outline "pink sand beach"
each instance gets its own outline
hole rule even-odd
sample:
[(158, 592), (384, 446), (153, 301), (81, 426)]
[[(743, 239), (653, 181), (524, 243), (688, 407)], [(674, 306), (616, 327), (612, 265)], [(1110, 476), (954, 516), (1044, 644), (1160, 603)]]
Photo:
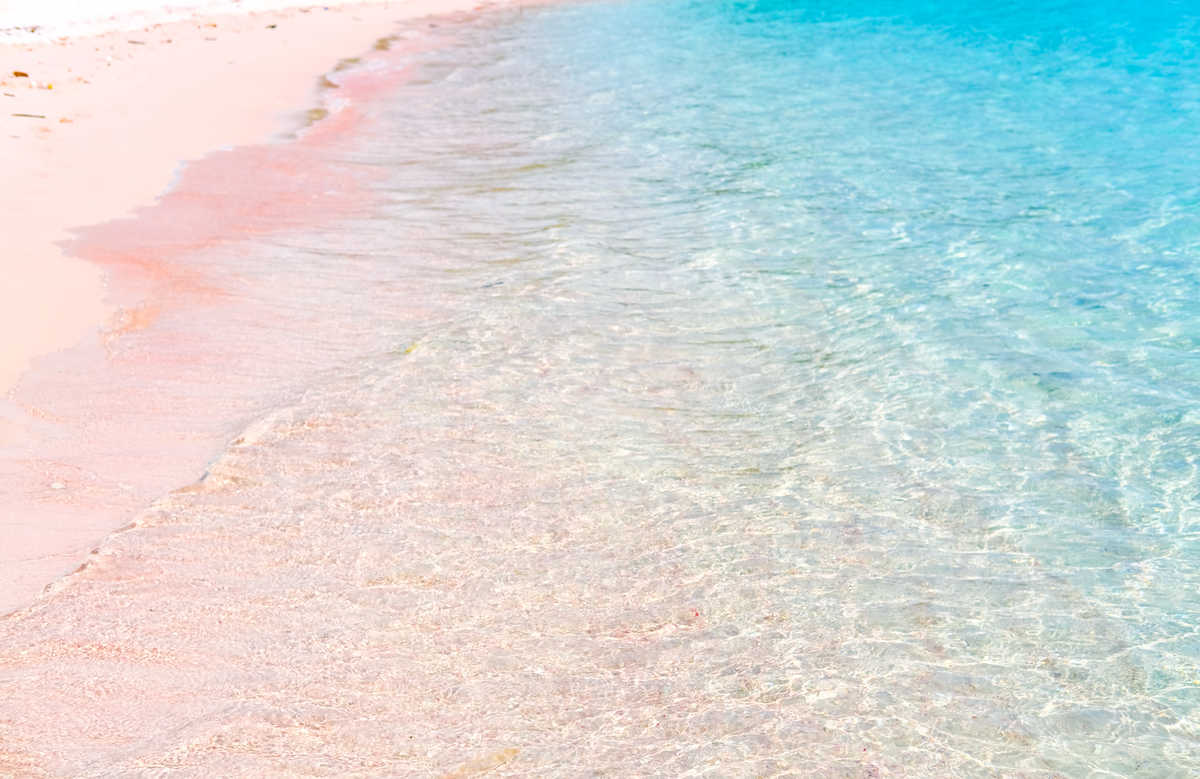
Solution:
[(928, 3), (595, 2), (416, 0), (304, 6), (289, 0), (0, 0), (0, 649), (0, 777), (606, 777), (1199, 777), (1200, 450), (1196, 172), (1199, 66), (1186, 9), (1130, 15), (1113, 5), (931, 7)]
[[(0, 685), (0, 775), (71, 775), (151, 772), (168, 765), (194, 775), (391, 772), (404, 761), (316, 762), (289, 748), (252, 756), (217, 733), (177, 740), (174, 729), (210, 706), (227, 707), (232, 699), (211, 692), (196, 669), (245, 664), (225, 651), (260, 615), (236, 628), (231, 612), (199, 618), (211, 594), (240, 610), (220, 579), (255, 561), (231, 550), (204, 554), (205, 575), (142, 548), (130, 557), (119, 551), (121, 528), (156, 526), (156, 512), (178, 496), (197, 495), (225, 483), (215, 457), (268, 434), (271, 426), (246, 426), (288, 400), (321, 365), (289, 337), (317, 317), (303, 304), (316, 293), (299, 274), (276, 282), (250, 278), (236, 260), (238, 241), (319, 226), (361, 208), (372, 173), (339, 163), (331, 152), (367, 120), (360, 108), (408, 79), (407, 56), (438, 43), (421, 32), (487, 12), (476, 0), (421, 0), (313, 7), (215, 2), (199, 7), (157, 8), (119, 0), (101, 12), (48, 15), (34, 5), (10, 7), (0, 21), (0, 167), (6, 171), (1, 205), (0, 384), (0, 495), (4, 496), (0, 526)], [(472, 774), (510, 761), (510, 751), (490, 749), (427, 763)], [(353, 318), (324, 320), (326, 356), (359, 341)], [(219, 732), (260, 719), (230, 710), (210, 720)], [(138, 582), (135, 600), (92, 589), (99, 582)], [(366, 754), (354, 741), (371, 735), (360, 728), (338, 742), (344, 755)], [(142, 637), (168, 629), (149, 649), (123, 632), (134, 623)], [(420, 318), (421, 301), (411, 300), (395, 316)], [(155, 748), (136, 745), (166, 733)], [(230, 262), (208, 262), (215, 249)]]
[[(163, 9), (119, 0), (106, 9), (52, 15), (33, 4), (0, 7), (0, 166), (5, 172), (1, 206), (0, 385), (4, 392), (0, 416), (0, 621), (7, 632), (0, 670), (26, 669), (0, 709), (0, 776), (77, 775), (95, 754), (135, 742), (166, 709), (145, 704), (152, 690), (165, 706), (186, 688), (140, 676), (111, 707), (77, 709), (65, 696), (79, 685), (103, 684), (104, 671), (77, 665), (80, 658), (142, 665), (142, 655), (103, 632), (145, 619), (147, 608), (109, 599), (85, 612), (109, 628), (82, 627), (83, 655), (62, 654), (61, 632), (43, 621), (81, 615), (58, 591), (76, 579), (94, 576), (111, 533), (146, 519), (146, 507), (180, 489), (186, 494), (226, 447), (248, 440), (245, 427), (319, 368), (289, 343), (289, 329), (306, 323), (303, 287), (280, 285), (260, 295), (236, 265), (205, 265), (204, 250), (329, 221), (360, 206), (371, 174), (331, 163), (328, 151), (365, 121), (359, 107), (408, 78), (405, 56), (437, 43), (420, 33), (444, 19), (466, 19), (489, 10), (475, 0), (427, 0), (305, 7), (282, 3), (213, 3)], [(282, 763), (222, 763), (250, 776), (284, 770)], [(350, 321), (326, 323), (335, 331), (354, 332)], [(185, 677), (193, 661), (167, 663)], [(111, 730), (102, 724), (120, 720), (131, 726)], [(404, 316), (420, 316), (416, 301)], [(329, 338), (331, 354), (343, 342)]]
[[(230, 366), (256, 361), (261, 346), (214, 343), (203, 334), (236, 314), (220, 310), (227, 280), (172, 261), (183, 253), (208, 245), (330, 218), (359, 198), (354, 179), (317, 162), (309, 150), (334, 143), (358, 121), (355, 103), (405, 76), (396, 56), (423, 43), (411, 38), (392, 47), (374, 46), (402, 20), (481, 9), (473, 0), (417, 0), (323, 7), (299, 7), (215, 15), (203, 8), (159, 10), (134, 2), (42, 22), (36, 7), (11, 9), (0, 51), (0, 166), (6, 173), (0, 209), (4, 285), (0, 286), (0, 385), (5, 391), (0, 426), (4, 512), (0, 541), (0, 613), (27, 605), (50, 583), (79, 565), (89, 550), (157, 495), (195, 480), (255, 402), (297, 369), (280, 361), (252, 378)], [(169, 406), (127, 388), (179, 373), (181, 361), (187, 362), (188, 388), (173, 395)], [(381, 67), (366, 76), (326, 75), (344, 58), (374, 56)], [(131, 355), (122, 341), (135, 332), (150, 333), (158, 343)], [(153, 327), (165, 315), (185, 318), (169, 334)], [(324, 117), (297, 135), (308, 113)], [(237, 10), (238, 4), (211, 3), (207, 10)]]

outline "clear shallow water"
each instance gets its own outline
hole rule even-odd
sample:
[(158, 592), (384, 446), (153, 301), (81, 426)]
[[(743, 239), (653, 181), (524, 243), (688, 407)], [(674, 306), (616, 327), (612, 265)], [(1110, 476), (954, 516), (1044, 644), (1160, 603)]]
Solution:
[[(358, 310), (363, 354), (257, 425), (223, 455), (200, 485), (164, 498), (135, 528), (112, 537), (90, 567), (6, 631), (8, 695), (29, 695), (48, 668), (88, 698), (79, 720), (0, 732), (16, 745), (50, 732), (64, 773), (406, 773), (495, 770), (523, 775), (1190, 776), (1199, 771), (1200, 410), (1200, 211), (1200, 79), (1195, 20), (1180, 5), (1024, 4), (960, 11), (903, 3), (663, 3), (581, 5), (492, 15), (477, 24), (438, 29), (446, 47), (414, 56), (417, 79), (375, 110), (380, 130), (340, 151), (341, 161), (383, 172), (378, 205), (332, 231), (263, 244), (238, 255), (250, 279), (310, 270), (313, 284), (314, 331)], [(141, 616), (112, 624), (105, 603)], [(87, 720), (120, 723), (120, 738)]]
[[(594, 458), (592, 465), (654, 484), (679, 522), (702, 494), (704, 520), (682, 535), (729, 591), (784, 577), (730, 611), (763, 606), (814, 620), (800, 635), (832, 634), (843, 653), (832, 675), (864, 698), (842, 702), (859, 717), (898, 721), (925, 748), (959, 751), (964, 770), (1035, 768), (1151, 775), (1197, 771), (1198, 640), (1200, 377), (1200, 120), (1197, 20), (1180, 5), (1015, 4), (963, 11), (903, 3), (638, 3), (553, 10), (488, 42), (471, 62), (429, 66), (435, 84), (391, 114), (417, 138), (436, 138), (423, 116), (452, 121), (458, 140), (439, 156), (435, 142), (414, 152), (437, 163), (406, 170), (396, 183), (397, 218), (462, 224), (451, 252), (468, 287), (490, 284), (462, 338), (443, 341), (481, 353), (471, 365), (509, 377), (490, 394), (501, 409), (520, 402), (562, 417), (540, 440)], [(806, 652), (785, 642), (772, 653), (780, 670)], [(915, 710), (930, 697), (946, 708), (937, 725)], [(457, 182), (450, 195), (424, 200), (433, 182)]]

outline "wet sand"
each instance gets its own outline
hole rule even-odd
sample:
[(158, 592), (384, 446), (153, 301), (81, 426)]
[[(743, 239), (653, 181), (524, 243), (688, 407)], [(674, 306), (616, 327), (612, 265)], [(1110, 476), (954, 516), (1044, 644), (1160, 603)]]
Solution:
[[(237, 430), (312, 367), (280, 348), (264, 361), (265, 349), (286, 343), (287, 318), (274, 310), (276, 344), (260, 343), (222, 325), (263, 317), (261, 302), (234, 293), (236, 269), (205, 268), (178, 258), (244, 236), (292, 228), (334, 218), (356, 205), (362, 173), (319, 158), (360, 120), (353, 104), (404, 79), (403, 54), (424, 43), (416, 39), (380, 44), (402, 20), (483, 8), (462, 0), (420, 0), (210, 17), (0, 48), (0, 165), (7, 173), (0, 199), (1, 272), (0, 323), (6, 334), (0, 356), (0, 488), (5, 496), (0, 529), (0, 614), (29, 603), (49, 582), (77, 567), (91, 548), (160, 494), (196, 479)], [(369, 55), (380, 61), (369, 73), (338, 72), (339, 61)]]

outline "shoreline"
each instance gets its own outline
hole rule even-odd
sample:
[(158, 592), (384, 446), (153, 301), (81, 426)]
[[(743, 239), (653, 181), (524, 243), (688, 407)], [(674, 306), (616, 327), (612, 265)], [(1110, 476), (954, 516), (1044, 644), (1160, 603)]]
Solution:
[(0, 43), (0, 165), (8, 174), (0, 203), (0, 230), (8, 239), (0, 270), (9, 281), (0, 292), (0, 328), (21, 338), (8, 337), (0, 351), (0, 389), (8, 391), (37, 358), (80, 342), (113, 315), (102, 272), (61, 250), (74, 229), (126, 216), (168, 190), (182, 163), (219, 149), (264, 142), (288, 130), (311, 104), (318, 81), (339, 59), (365, 52), (398, 21), (478, 7), (472, 0), (420, 0), (410, 3), (373, 3), (194, 18), (132, 30), (120, 29), (93, 36), (38, 43)]
[[(22, 607), (81, 562), (90, 549), (162, 494), (195, 481), (207, 463), (281, 387), (295, 386), (303, 376), (278, 357), (265, 369), (240, 330), (222, 342), (220, 322), (274, 315), (230, 294), (237, 270), (213, 271), (176, 259), (244, 237), (332, 220), (362, 199), (352, 177), (321, 162), (321, 153), (355, 127), (355, 104), (404, 79), (402, 57), (421, 41), (379, 47), (401, 22), (482, 8), (460, 0), (426, 0), (197, 18), (145, 28), (136, 39), (127, 29), (49, 44), (0, 47), (0, 73), (23, 67), (30, 76), (0, 80), (10, 111), (47, 118), (0, 117), (10, 132), (0, 162), (13, 171), (3, 207), (6, 234), (16, 237), (3, 261), (10, 284), (0, 303), (5, 330), (29, 337), (8, 340), (0, 357), (2, 474), (0, 488), (7, 496), (0, 561), (0, 615)], [(392, 65), (336, 72), (339, 64), (366, 52)], [(336, 110), (312, 109), (323, 85), (337, 87)]]

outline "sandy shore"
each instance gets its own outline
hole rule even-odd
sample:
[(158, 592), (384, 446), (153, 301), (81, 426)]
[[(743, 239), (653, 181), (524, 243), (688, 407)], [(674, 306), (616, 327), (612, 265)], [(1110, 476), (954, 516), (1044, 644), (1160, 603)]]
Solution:
[[(165, 265), (180, 238), (171, 231), (186, 224), (188, 249), (239, 231), (252, 232), (331, 203), (296, 194), (288, 177), (302, 164), (307, 188), (340, 189), (336, 172), (311, 172), (296, 150), (266, 142), (300, 128), (324, 77), (342, 59), (368, 52), (401, 21), (480, 8), (474, 0), (416, 0), (203, 17), (96, 35), (0, 46), (0, 166), (6, 173), (0, 204), (0, 233), (6, 237), (0, 259), (0, 324), (6, 333), (0, 352), (0, 484), (5, 497), (0, 527), (0, 615), (27, 603), (52, 580), (74, 568), (89, 549), (157, 495), (198, 477), (255, 397), (248, 386), (225, 386), (225, 376), (193, 361), (186, 374), (173, 359), (181, 344), (161, 339), (140, 366), (115, 366), (113, 340), (148, 327), (185, 284)], [(273, 171), (274, 178), (256, 177), (254, 191), (231, 205), (220, 205), (246, 164)], [(191, 394), (134, 397), (129, 388), (169, 381), (197, 389)], [(254, 363), (252, 352), (225, 355), (229, 371)], [(238, 151), (181, 170), (181, 163), (236, 146)], [(332, 143), (340, 121), (333, 117), (317, 124)], [(350, 85), (338, 97), (353, 97)]]
[(261, 142), (290, 125), (311, 100), (318, 77), (342, 58), (364, 51), (397, 20), (476, 7), (474, 0), (414, 0), (211, 17), (53, 42), (0, 47), (0, 166), (5, 172), (5, 186), (0, 192), (0, 232), (6, 239), (0, 258), (0, 326), (7, 335), (0, 346), (0, 388), (9, 388), (35, 357), (71, 345), (103, 324), (112, 311), (106, 304), (102, 271), (65, 254), (56, 244), (70, 237), (70, 228), (112, 220), (150, 202), (165, 190), (179, 164), (221, 147)]

